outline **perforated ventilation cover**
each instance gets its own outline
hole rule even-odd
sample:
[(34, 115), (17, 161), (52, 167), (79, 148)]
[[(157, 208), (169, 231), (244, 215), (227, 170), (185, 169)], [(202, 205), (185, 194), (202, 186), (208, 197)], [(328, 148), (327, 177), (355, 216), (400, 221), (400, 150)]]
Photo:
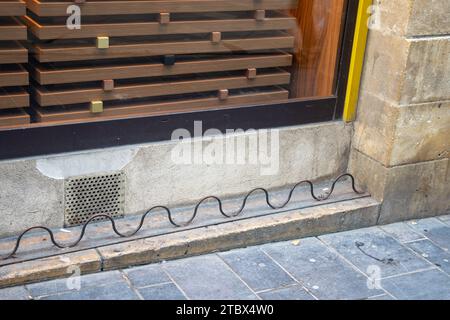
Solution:
[(125, 178), (122, 172), (112, 174), (89, 176), (70, 178), (65, 181), (65, 226), (76, 226), (84, 223), (94, 215), (99, 214), (106, 214), (112, 217), (123, 217), (124, 211)]

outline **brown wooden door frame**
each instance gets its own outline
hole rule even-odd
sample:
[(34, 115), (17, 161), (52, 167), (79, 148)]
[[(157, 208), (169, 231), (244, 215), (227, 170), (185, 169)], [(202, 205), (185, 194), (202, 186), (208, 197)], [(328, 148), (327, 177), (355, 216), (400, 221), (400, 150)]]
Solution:
[(297, 10), (291, 13), (297, 18), (298, 24), (296, 39), (295, 63), (293, 72), (294, 76), (291, 88), (291, 93), (293, 97), (312, 97), (334, 95), (336, 87), (336, 76), (337, 72), (339, 51), (345, 19), (345, 12), (346, 0), (299, 0)]

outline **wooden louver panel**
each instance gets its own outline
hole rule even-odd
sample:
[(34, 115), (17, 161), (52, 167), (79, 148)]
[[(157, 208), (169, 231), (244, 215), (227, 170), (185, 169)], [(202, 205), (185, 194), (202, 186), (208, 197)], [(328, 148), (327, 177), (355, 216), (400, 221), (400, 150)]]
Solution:
[(26, 7), (23, 1), (15, 0), (9, 0), (7, 1), (0, 1), (0, 128), (10, 127), (30, 123), (30, 116), (21, 108), (29, 106), (29, 95), (25, 88), (29, 83), (27, 70), (21, 64), (28, 62), (28, 51), (21, 42), (27, 39), (27, 28), (18, 18), (26, 14)]
[(79, 5), (83, 19), (81, 29), (66, 28), (67, 8), (73, 1), (41, 1), (29, 0), (27, 4), (31, 14), (21, 20), (27, 25), (35, 40), (31, 47), (32, 59), (30, 70), (33, 79), (32, 94), (36, 121), (80, 121), (111, 117), (127, 117), (127, 110), (134, 115), (144, 115), (177, 112), (187, 112), (201, 108), (222, 108), (241, 103), (259, 103), (287, 99), (291, 75), (286, 69), (292, 65), (292, 55), (295, 39), (291, 31), (296, 27), (296, 20), (284, 11), (297, 7), (297, 0), (254, 0), (226, 1), (219, 0), (115, 1), (87, 1)]

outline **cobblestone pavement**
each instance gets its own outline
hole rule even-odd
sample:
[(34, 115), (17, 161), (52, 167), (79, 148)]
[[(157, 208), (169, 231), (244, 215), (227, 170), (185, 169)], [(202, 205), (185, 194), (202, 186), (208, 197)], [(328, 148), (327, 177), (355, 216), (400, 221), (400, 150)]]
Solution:
[(450, 299), (450, 215), (437, 218), (433, 218), (304, 239), (258, 246), (127, 269), (81, 276), (81, 280), (76, 278), (56, 280), (0, 290), (0, 299), (150, 299), (232, 299), (265, 300), (364, 299), (382, 300), (403, 299)]

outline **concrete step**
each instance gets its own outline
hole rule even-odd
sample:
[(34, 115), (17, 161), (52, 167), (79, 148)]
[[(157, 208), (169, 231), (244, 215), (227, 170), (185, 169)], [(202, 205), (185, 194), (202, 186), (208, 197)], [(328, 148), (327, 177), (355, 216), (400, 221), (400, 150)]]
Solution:
[[(48, 234), (40, 233), (26, 236), (15, 258), (0, 261), (0, 287), (4, 287), (69, 276), (77, 270), (83, 274), (163, 261), (173, 259), (277, 241), (297, 239), (376, 225), (381, 204), (366, 194), (358, 195), (351, 191), (347, 181), (339, 184), (330, 199), (319, 203), (311, 198), (307, 188), (298, 191), (293, 201), (281, 211), (268, 208), (263, 195), (256, 195), (249, 200), (249, 208), (240, 216), (228, 219), (218, 214), (217, 204), (213, 203), (206, 204), (192, 225), (181, 228), (175, 228), (169, 224), (163, 212), (156, 214), (147, 222), (136, 236), (128, 238), (120, 238), (111, 232), (111, 224), (107, 222), (99, 222), (89, 227), (83, 240), (76, 247), (68, 249), (59, 249), (48, 243)], [(68, 230), (54, 230), (57, 241), (69, 243), (78, 237), (80, 227)], [(117, 223), (121, 233), (134, 230), (139, 221), (139, 216), (131, 216)], [(4, 257), (13, 247), (15, 238), (0, 240), (0, 254)], [(192, 206), (175, 210), (178, 221), (186, 221), (192, 212)], [(282, 203), (286, 198), (286, 189), (271, 193), (271, 202)], [(229, 212), (238, 207), (243, 199), (229, 199), (224, 202), (224, 208)]]

